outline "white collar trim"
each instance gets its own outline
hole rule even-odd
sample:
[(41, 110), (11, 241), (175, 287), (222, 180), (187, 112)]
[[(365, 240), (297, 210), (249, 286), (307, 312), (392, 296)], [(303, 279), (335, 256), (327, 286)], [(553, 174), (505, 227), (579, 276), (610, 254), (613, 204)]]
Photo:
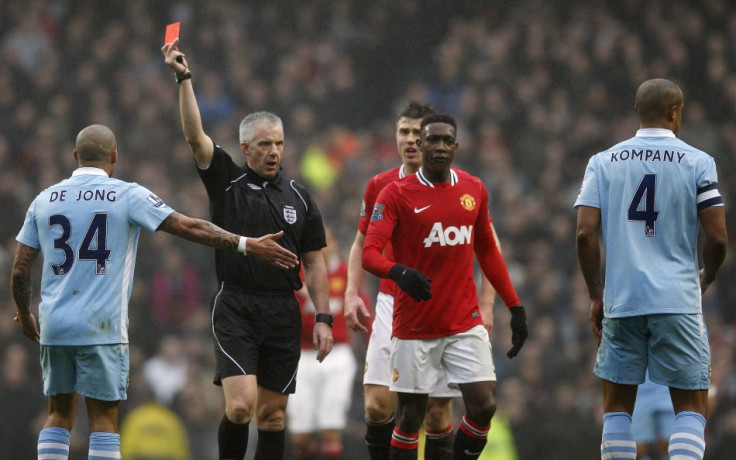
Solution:
[[(434, 188), (434, 184), (428, 179), (426, 177), (423, 171), (423, 167), (416, 173), (420, 183), (424, 185), (429, 187)], [(457, 174), (454, 169), (451, 169), (450, 182), (451, 186), (455, 186), (458, 182), (458, 178)]]
[(671, 130), (663, 128), (642, 128), (637, 130), (636, 137), (672, 137), (672, 138), (676, 137), (674, 133)]
[(83, 175), (91, 175), (108, 176), (108, 174), (103, 170), (99, 168), (93, 167), (80, 167), (72, 172), (72, 176)]

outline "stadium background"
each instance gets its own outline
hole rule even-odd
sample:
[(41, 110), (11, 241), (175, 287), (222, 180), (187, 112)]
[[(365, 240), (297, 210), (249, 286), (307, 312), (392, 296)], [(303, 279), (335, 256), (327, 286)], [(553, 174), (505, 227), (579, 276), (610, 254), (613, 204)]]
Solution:
[[(338, 236), (345, 256), (354, 235), (362, 193), (370, 175), (399, 164), (394, 141), (395, 114), (411, 99), (428, 102), (460, 120), (457, 165), (483, 178), (490, 192), (493, 219), (520, 295), (528, 309), (531, 336), (519, 358), (509, 361), (502, 353), (509, 345), (508, 314), (498, 301), (493, 339), (499, 383), (499, 415), (509, 422), (519, 460), (596, 458), (600, 431), (600, 388), (591, 370), (596, 349), (588, 326), (588, 296), (575, 262), (573, 204), (588, 156), (634, 133), (633, 94), (641, 80), (666, 76), (682, 86), (686, 103), (680, 137), (716, 157), (726, 206), (736, 202), (736, 5), (726, 0), (518, 1), (361, 0), (141, 1), (4, 0), (0, 4), (0, 302), (0, 459), (34, 459), (36, 434), (47, 410), (40, 383), (37, 347), (26, 340), (12, 320), (15, 309), (8, 286), (15, 242), (26, 208), (39, 190), (68, 176), (75, 165), (71, 154), (76, 133), (90, 123), (104, 123), (116, 132), (122, 158), (115, 176), (150, 187), (175, 209), (192, 216), (209, 218), (207, 200), (179, 126), (176, 84), (160, 53), (165, 24), (181, 20), (181, 48), (189, 57), (205, 130), (229, 151), (237, 152), (237, 124), (248, 111), (267, 109), (283, 117), (287, 133), (283, 168), (313, 189), (327, 222)], [(212, 385), (213, 355), (209, 332), (208, 301), (215, 284), (212, 251), (165, 235), (142, 235), (131, 308), (132, 371), (129, 401), (122, 405), (121, 417), (156, 397), (172, 410), (187, 429), (193, 458), (207, 460), (216, 453), (216, 428), (222, 413), (221, 392)], [(736, 443), (735, 299), (734, 263), (732, 254), (703, 303), (713, 349), (713, 407), (708, 426), (707, 459), (730, 459)], [(356, 375), (355, 399), (344, 444), (353, 458), (364, 458), (360, 375)], [(86, 458), (86, 413), (81, 409), (73, 437), (73, 458)], [(727, 212), (729, 227), (733, 234), (735, 213)], [(364, 339), (357, 336), (356, 353), (360, 354)]]

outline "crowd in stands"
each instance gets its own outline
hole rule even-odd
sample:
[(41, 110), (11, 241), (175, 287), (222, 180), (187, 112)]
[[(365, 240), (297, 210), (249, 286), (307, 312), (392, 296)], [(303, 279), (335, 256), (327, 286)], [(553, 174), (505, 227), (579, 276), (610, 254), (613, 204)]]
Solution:
[[(70, 0), (8, 0), (0, 3), (0, 284), (0, 459), (33, 459), (37, 433), (45, 417), (37, 346), (24, 338), (13, 319), (15, 308), (8, 285), (17, 236), (29, 203), (40, 190), (70, 175), (75, 166), (72, 154), (77, 131), (93, 122), (108, 125), (116, 134), (122, 157), (115, 176), (148, 186), (173, 208), (192, 217), (209, 218), (207, 197), (182, 134), (178, 108), (178, 87), (160, 52), (166, 23), (181, 21), (180, 47), (187, 55), (206, 131), (230, 152), (238, 152), (237, 125), (250, 111), (269, 110), (283, 117), (286, 135), (283, 168), (313, 190), (325, 220), (345, 248), (349, 248), (356, 229), (362, 193), (371, 175), (400, 164), (393, 140), (396, 114), (411, 100), (428, 102), (459, 119), (459, 147), (454, 164), (482, 178), (489, 190), (492, 216), (510, 271), (527, 311), (531, 335), (519, 356), (510, 362), (503, 353), (510, 345), (509, 315), (500, 299), (496, 303), (493, 342), (498, 380), (498, 412), (509, 421), (520, 460), (594, 458), (599, 450), (601, 417), (600, 386), (592, 371), (596, 348), (588, 320), (589, 299), (577, 266), (574, 243), (575, 213), (572, 208), (589, 156), (633, 135), (639, 124), (633, 110), (634, 92), (643, 80), (658, 77), (672, 79), (684, 90), (685, 106), (680, 138), (716, 157), (730, 232), (736, 234), (736, 136), (736, 4), (727, 0), (620, 0), (523, 0), (504, 2), (409, 0), (250, 0), (89, 2)], [(208, 306), (215, 287), (213, 251), (169, 236), (142, 232), (131, 310), (131, 373), (129, 400), (121, 405), (121, 421), (131, 411), (155, 399), (179, 416), (187, 430), (192, 458), (208, 460), (216, 454), (216, 430), (224, 408), (221, 393), (212, 384), (214, 358)], [(712, 348), (712, 410), (708, 422), (706, 459), (730, 458), (736, 441), (736, 250), (734, 246), (703, 304)], [(361, 393), (356, 392), (354, 432), (346, 432), (345, 446), (364, 455)], [(71, 440), (86, 447), (82, 412)]]

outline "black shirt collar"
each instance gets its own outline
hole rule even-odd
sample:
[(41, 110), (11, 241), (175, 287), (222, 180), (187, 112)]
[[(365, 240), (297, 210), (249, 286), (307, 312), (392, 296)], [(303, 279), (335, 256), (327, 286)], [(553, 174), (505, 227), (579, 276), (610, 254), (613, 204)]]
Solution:
[(268, 186), (277, 188), (281, 190), (283, 181), (281, 172), (282, 170), (281, 166), (279, 166), (279, 172), (275, 178), (271, 179), (266, 179), (257, 174), (255, 171), (250, 168), (246, 162), (243, 169), (246, 173), (248, 178), (248, 182), (256, 184), (260, 186), (264, 186), (264, 182), (268, 184)]

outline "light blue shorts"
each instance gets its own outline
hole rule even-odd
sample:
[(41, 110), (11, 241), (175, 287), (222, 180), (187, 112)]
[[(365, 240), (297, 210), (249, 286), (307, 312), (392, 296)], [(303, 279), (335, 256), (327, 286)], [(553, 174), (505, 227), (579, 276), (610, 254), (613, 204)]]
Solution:
[(44, 386), (44, 396), (54, 396), (60, 394), (70, 394), (76, 392), (82, 396), (105, 401), (113, 401), (126, 400), (129, 377), (129, 348), (127, 344), (114, 344), (108, 345), (73, 346), (40, 345), (40, 357)]
[(705, 390), (709, 388), (710, 380), (710, 353), (706, 328), (701, 314), (656, 314), (618, 318), (604, 318), (601, 343), (597, 355), (594, 372), (598, 377), (619, 384), (637, 385), (644, 382), (647, 366), (651, 381), (670, 387), (686, 390)]

